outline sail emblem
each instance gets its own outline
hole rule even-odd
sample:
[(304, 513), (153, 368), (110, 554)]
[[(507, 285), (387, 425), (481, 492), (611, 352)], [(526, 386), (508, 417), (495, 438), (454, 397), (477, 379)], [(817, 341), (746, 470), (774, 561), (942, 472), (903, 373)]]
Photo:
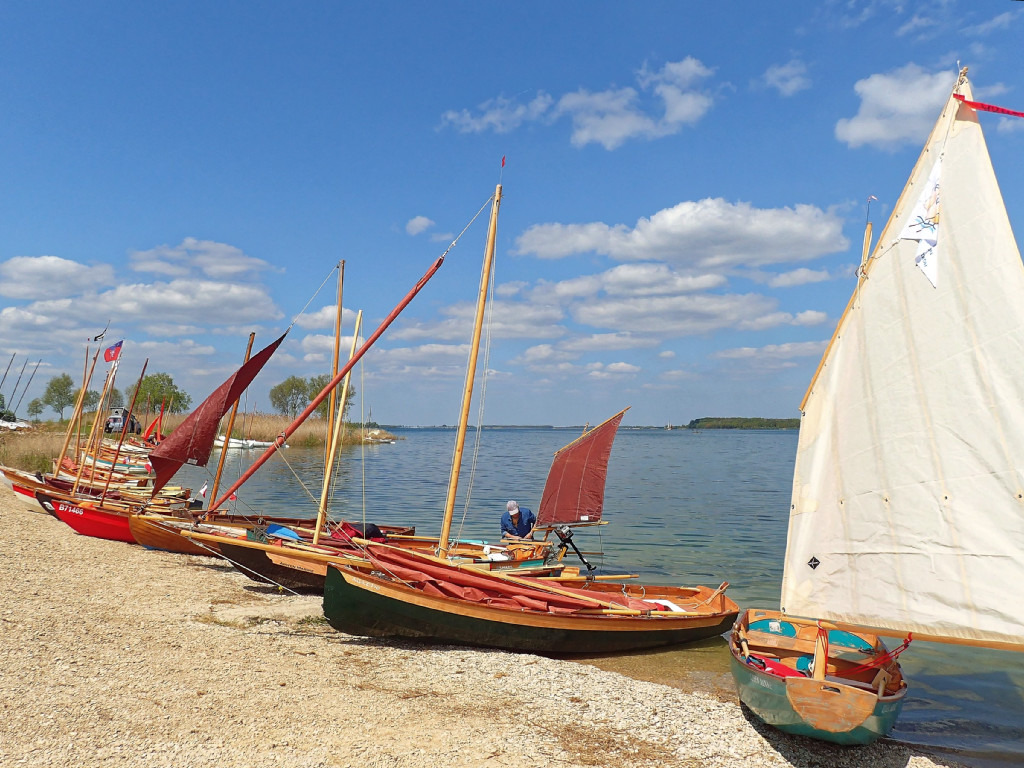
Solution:
[(934, 287), (937, 287), (938, 275), (937, 255), (938, 247), (938, 235), (940, 216), (940, 191), (941, 157), (934, 164), (916, 205), (901, 234), (900, 239), (916, 240), (918, 244), (915, 262)]
[(820, 562), (816, 557), (812, 556), (812, 558), (806, 563), (812, 570), (817, 568)]

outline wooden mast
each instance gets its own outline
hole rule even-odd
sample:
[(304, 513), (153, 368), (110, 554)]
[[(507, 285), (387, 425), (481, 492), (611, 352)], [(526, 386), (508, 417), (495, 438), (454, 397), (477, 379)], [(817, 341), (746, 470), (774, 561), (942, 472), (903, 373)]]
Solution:
[(91, 368), (89, 365), (87, 348), (83, 373), (83, 383), (72, 414), (61, 450), (56, 460), (54, 468), (54, 477), (59, 476), (62, 463), (70, 444), (72, 432), (77, 428), (80, 432), (80, 421), (85, 397), (99, 354), (99, 348), (94, 355)]
[(446, 558), (449, 548), (448, 541), (455, 502), (475, 375), (480, 340), (494, 254), (498, 213), (500, 206), (502, 186), (497, 184), (492, 205), (483, 267), (479, 292), (469, 361), (455, 449), (441, 531), (438, 542), (438, 555)]
[[(133, 393), (131, 402), (126, 415), (122, 420), (122, 428), (115, 452), (111, 461), (111, 468), (106, 480), (101, 496), (101, 503), (105, 500), (109, 489), (110, 483), (117, 466), (117, 462), (120, 456), (124, 440), (130, 426), (135, 404), (139, 391), (144, 380), (146, 370), (148, 366), (148, 358), (146, 358), (137, 384)], [(98, 460), (99, 455), (95, 456)]]
[[(336, 377), (339, 367), (342, 312), (343, 285), (345, 261), (341, 260), (338, 265), (339, 273), (337, 299), (337, 307), (335, 323), (335, 334), (331, 375)], [(328, 413), (328, 434), (332, 434), (337, 407), (337, 388), (331, 390)], [(344, 402), (340, 407), (344, 409)]]
[[(344, 404), (347, 396), (351, 375), (351, 368), (346, 374), (343, 381), (340, 401), (342, 404), (335, 414), (333, 435), (329, 443), (329, 447), (320, 502), (318, 507), (317, 522), (313, 537), (313, 543), (318, 545), (321, 531), (323, 527), (327, 510), (327, 497), (333, 472), (334, 461), (338, 450), (341, 445), (344, 427)], [(361, 326), (362, 310), (357, 313), (350, 352), (350, 359), (354, 356)]]
[(272, 456), (280, 448), (299, 425), (306, 420), (355, 364), (386, 330), (395, 319), (413, 299), (442, 265), (445, 257), (441, 256), (434, 263), (357, 351), (353, 357), (294, 420), (282, 432), (266, 450), (250, 467), (219, 499), (215, 499), (209, 508), (210, 512), (214, 511)]
[[(225, 463), (235, 419), (237, 414), (240, 399), (236, 399), (232, 407), (225, 433), (224, 440), (217, 468), (215, 475), (210, 498), (213, 499), (217, 498), (217, 493)], [(249, 338), (243, 361), (243, 365), (249, 361), (250, 356), (255, 336), (255, 332), (251, 332)]]
[(87, 454), (92, 450), (94, 461), (90, 468), (90, 479), (95, 480), (97, 476), (97, 466), (94, 459), (99, 456), (99, 445), (102, 440), (102, 431), (97, 436), (97, 431), (100, 419), (100, 414), (105, 412), (110, 390), (113, 386), (119, 361), (115, 360), (107, 374), (96, 414), (88, 436), (83, 447), (79, 445), (77, 458), (79, 463), (77, 474), (72, 487), (72, 493), (77, 495), (85, 468)]

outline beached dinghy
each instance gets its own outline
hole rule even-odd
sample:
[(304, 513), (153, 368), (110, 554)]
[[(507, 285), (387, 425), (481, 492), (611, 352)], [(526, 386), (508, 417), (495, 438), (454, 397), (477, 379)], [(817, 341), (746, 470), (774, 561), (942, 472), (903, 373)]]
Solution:
[[(727, 582), (718, 587), (659, 587), (587, 578), (572, 585), (560, 582), (557, 574), (545, 579), (523, 576), (515, 569), (482, 571), (480, 563), (458, 557), (449, 537), (489, 286), (502, 188), (499, 184), (494, 195), (456, 444), (436, 556), (377, 544), (366, 545), (369, 568), (329, 564), (325, 578), (324, 615), (336, 630), (357, 635), (410, 637), (435, 642), (464, 644), (512, 650), (557, 653), (596, 653), (643, 649), (695, 641), (723, 633), (738, 613), (737, 605), (725, 595)], [(561, 556), (572, 543), (568, 525), (600, 521), (608, 457), (624, 410), (558, 453), (549, 474), (537, 527), (547, 526), (561, 532)]]
[[(741, 700), (761, 719), (785, 731), (841, 743), (867, 743), (890, 731), (906, 697), (906, 685), (893, 658), (913, 639), (1024, 651), (1024, 374), (1024, 271), (978, 120), (978, 110), (1009, 111), (974, 102), (964, 68), (870, 258), (864, 260), (855, 289), (804, 399), (798, 444), (782, 590), (782, 611), (746, 611), (730, 633), (732, 668)], [(886, 652), (877, 635), (900, 638), (902, 645)]]

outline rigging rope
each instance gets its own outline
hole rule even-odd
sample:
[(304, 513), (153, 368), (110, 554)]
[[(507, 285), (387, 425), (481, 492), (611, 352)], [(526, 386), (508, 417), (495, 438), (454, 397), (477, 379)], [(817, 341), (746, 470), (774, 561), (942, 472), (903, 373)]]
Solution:
[[(472, 456), (466, 490), (464, 507), (456, 538), (461, 540), (463, 530), (468, 516), (482, 438), (484, 416), (489, 366), (489, 360), (492, 336), (493, 308), (495, 273), (492, 260), (488, 289), (488, 299), (484, 327), (484, 356), (477, 413), (476, 431)], [(482, 275), (484, 267), (480, 269)]]

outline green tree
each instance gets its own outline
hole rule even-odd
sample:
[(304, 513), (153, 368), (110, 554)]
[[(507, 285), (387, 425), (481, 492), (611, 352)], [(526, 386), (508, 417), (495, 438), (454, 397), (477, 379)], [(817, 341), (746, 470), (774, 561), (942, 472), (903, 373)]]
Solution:
[[(100, 393), (94, 390), (87, 390), (83, 402), (83, 410), (91, 410), (96, 408), (100, 400)], [(77, 402), (82, 390), (79, 389), (74, 392), (74, 402)]]
[[(44, 403), (39, 398), (35, 398), (27, 405), (27, 412), (30, 418), (37, 420), (42, 413), (45, 407)], [(2, 407), (1, 403), (0, 407)]]
[(63, 421), (63, 410), (67, 407), (73, 405), (75, 401), (74, 383), (70, 375), (64, 373), (50, 379), (42, 396), (41, 402), (59, 414), (59, 419)]
[[(165, 412), (172, 413), (180, 413), (187, 412), (191, 407), (191, 397), (176, 386), (169, 374), (161, 372), (145, 376), (138, 386), (138, 396), (135, 400), (136, 407), (147, 402), (158, 403), (166, 401)], [(130, 402), (134, 395), (137, 386), (133, 385), (124, 392), (124, 399)]]
[(120, 391), (116, 388), (113, 388), (110, 393), (109, 398), (109, 404), (111, 408), (116, 408), (123, 407), (125, 404), (124, 397)]
[[(312, 401), (330, 381), (332, 377), (327, 374), (321, 374), (310, 378), (307, 384), (307, 403)], [(323, 419), (327, 419), (329, 413), (330, 397), (326, 397), (316, 409), (316, 415)], [(347, 414), (355, 394), (355, 388), (350, 384), (346, 396), (345, 403), (342, 412), (342, 419)], [(337, 388), (338, 396), (340, 396), (343, 384), (339, 384)]]
[(309, 385), (303, 377), (291, 376), (269, 390), (269, 396), (272, 407), (280, 413), (285, 414), (293, 418), (308, 405), (311, 399), (309, 395)]

